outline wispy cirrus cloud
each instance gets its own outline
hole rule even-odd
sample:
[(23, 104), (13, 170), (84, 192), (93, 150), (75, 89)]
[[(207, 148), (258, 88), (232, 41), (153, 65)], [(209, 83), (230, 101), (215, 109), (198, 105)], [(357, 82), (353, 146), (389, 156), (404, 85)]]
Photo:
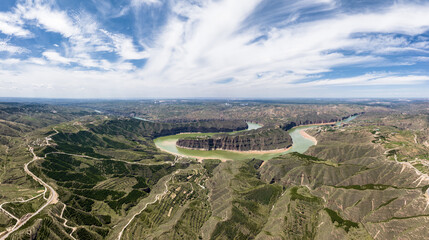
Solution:
[(301, 85), (320, 86), (338, 85), (341, 86), (359, 86), (380, 85), (384, 86), (401, 85), (405, 85), (420, 84), (429, 81), (429, 76), (421, 75), (402, 75), (399, 73), (368, 73), (360, 76), (343, 78), (329, 79), (318, 80), (308, 83), (301, 84)]
[[(300, 76), (304, 79), (309, 74), (329, 72), (334, 67), (361, 64), (384, 59), (377, 53), (415, 49), (424, 51), (400, 37), (389, 37), (383, 34), (398, 33), (414, 36), (423, 33), (429, 29), (429, 19), (426, 14), (429, 9), (429, 5), (393, 5), (382, 12), (347, 15), (341, 13), (316, 21), (305, 21), (283, 28), (260, 29), (259, 26), (242, 30), (242, 26), (246, 24), (243, 20), (250, 16), (262, 1), (228, 1), (212, 2), (197, 8), (193, 5), (186, 7), (181, 3), (177, 16), (173, 16), (158, 39), (158, 46), (148, 51), (152, 53), (147, 65), (142, 71), (143, 76), (174, 81), (181, 78), (183, 82), (192, 82), (213, 81), (230, 77), (242, 80), (243, 84), (258, 82), (265, 85), (268, 79), (259, 77), (264, 75), (277, 76), (285, 82), (289, 82), (288, 75)], [(378, 35), (366, 36), (355, 36), (364, 33), (378, 33)], [(314, 7), (324, 3), (331, 5), (331, 1), (313, 3)], [(311, 3), (307, 3), (304, 7), (311, 7)], [(186, 21), (180, 20), (182, 16), (186, 17)], [(362, 55), (362, 52), (370, 53)], [(259, 42), (254, 40), (260, 38)], [(349, 53), (345, 54), (346, 49)]]
[[(54, 1), (36, 0), (28, 0), (19, 2), (11, 11), (0, 16), (13, 16), (16, 22), (20, 24), (20, 31), (16, 31), (8, 34), (18, 37), (31, 37), (35, 38), (30, 31), (24, 28), (36, 27), (48, 32), (56, 33), (61, 35), (61, 50), (50, 47), (42, 53), (39, 57), (52, 62), (54, 64), (66, 64), (75, 63), (75, 65), (83, 67), (98, 68), (101, 70), (111, 69), (115, 69), (115, 65), (124, 70), (123, 65), (129, 65), (123, 62), (127, 60), (143, 59), (148, 57), (146, 52), (137, 50), (132, 38), (120, 33), (111, 33), (100, 26), (95, 16), (83, 10), (71, 13), (58, 8)], [(114, 53), (118, 57), (107, 60), (96, 55), (103, 52), (106, 53)], [(10, 47), (7, 48), (9, 52), (23, 52), (25, 48), (14, 48)], [(125, 69), (131, 70), (133, 68), (129, 66)], [(5, 44), (2, 44), (2, 48), (6, 49)], [(12, 17), (7, 18), (12, 20)]]
[[(353, 10), (342, 0), (295, 1), (245, 0), (169, 0), (124, 0), (113, 2), (83, 1), (78, 8), (70, 10), (52, 0), (24, 0), (19, 2), (7, 12), (0, 12), (0, 31), (9, 41), (0, 46), (0, 50), (9, 54), (9, 63), (4, 58), (0, 76), (25, 82), (24, 76), (33, 75), (43, 85), (44, 81), (55, 90), (66, 80), (58, 76), (65, 74), (73, 77), (75, 84), (84, 86), (89, 91), (98, 84), (105, 92), (97, 90), (97, 97), (109, 97), (114, 88), (129, 97), (142, 97), (154, 93), (161, 97), (206, 96), (261, 96), (257, 89), (264, 89), (267, 93), (276, 91), (276, 97), (282, 97), (282, 90), (298, 89), (295, 94), (306, 90), (317, 93), (317, 88), (366, 86), (371, 87), (414, 85), (418, 86), (427, 85), (429, 73), (423, 66), (427, 61), (429, 46), (429, 4), (421, 1), (407, 1), (378, 3), (372, 7), (364, 3), (354, 3)], [(39, 35), (48, 40), (46, 45), (19, 45), (30, 39), (38, 39)], [(37, 74), (41, 68), (59, 80)], [(12, 67), (12, 61), (19, 61), (22, 65)], [(83, 7), (91, 3), (96, 11)], [(89, 85), (85, 73), (94, 81)], [(107, 85), (103, 79), (113, 79)], [(115, 78), (125, 82), (119, 85)], [(59, 92), (52, 90), (48, 95)]]
[(65, 11), (56, 9), (47, 1), (36, 0), (34, 1), (26, 1), (22, 4), (19, 4), (16, 6), (15, 13), (21, 16), (22, 19), (30, 21), (34, 21), (36, 25), (48, 31), (62, 34), (64, 37), (68, 37), (79, 34), (80, 30), (73, 22)]
[(32, 36), (31, 32), (23, 27), (24, 22), (19, 14), (15, 12), (0, 12), (0, 32), (6, 35), (12, 36), (23, 37), (30, 37)]
[(28, 50), (22, 47), (17, 46), (9, 44), (8, 41), (4, 40), (0, 40), (0, 52), (6, 52), (12, 54), (17, 54), (24, 53), (28, 52)]
[(143, 5), (150, 5), (155, 4), (159, 4), (162, 2), (159, 0), (131, 0), (131, 6), (139, 7)]

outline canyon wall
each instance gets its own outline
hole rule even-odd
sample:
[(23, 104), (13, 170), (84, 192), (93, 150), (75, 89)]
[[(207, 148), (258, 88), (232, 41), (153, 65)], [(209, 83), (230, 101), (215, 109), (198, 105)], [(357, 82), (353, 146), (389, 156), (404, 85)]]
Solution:
[(179, 139), (176, 144), (177, 146), (185, 148), (207, 150), (224, 150), (247, 151), (252, 151), (257, 150), (257, 151), (281, 149), (287, 148), (292, 145), (292, 139), (288, 133), (280, 128), (260, 128), (262, 129), (253, 130), (232, 135), (224, 134), (218, 134), (211, 137), (191, 137)]

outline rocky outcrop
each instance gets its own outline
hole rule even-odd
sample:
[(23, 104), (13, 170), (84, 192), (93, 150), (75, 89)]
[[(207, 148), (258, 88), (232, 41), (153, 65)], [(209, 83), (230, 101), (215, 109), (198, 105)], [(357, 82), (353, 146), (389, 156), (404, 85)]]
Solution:
[(257, 150), (260, 151), (288, 148), (292, 145), (292, 139), (288, 133), (280, 128), (262, 128), (260, 129), (243, 132), (231, 135), (225, 134), (219, 134), (209, 137), (194, 137), (179, 139), (176, 144), (179, 147), (204, 150), (224, 150), (247, 151)]
[(224, 150), (247, 151), (257, 150), (262, 151), (289, 148), (292, 144), (292, 140), (287, 131), (296, 126), (314, 124), (333, 123), (364, 113), (356, 113), (345, 117), (333, 118), (329, 118), (320, 115), (318, 118), (311, 118), (304, 120), (291, 121), (275, 127), (266, 127), (254, 130), (239, 133), (231, 135), (227, 134), (219, 134), (209, 137), (191, 137), (179, 139), (176, 144), (179, 147), (192, 149), (209, 150)]

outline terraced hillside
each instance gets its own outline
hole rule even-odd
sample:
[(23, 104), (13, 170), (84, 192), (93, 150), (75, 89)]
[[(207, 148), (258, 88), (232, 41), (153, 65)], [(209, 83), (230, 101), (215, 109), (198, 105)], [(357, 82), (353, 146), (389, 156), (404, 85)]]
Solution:
[(30, 103), (0, 103), (0, 211), (0, 237), (4, 233), (6, 229), (12, 228), (17, 222), (19, 217), (23, 217), (29, 212), (33, 212), (46, 202), (41, 195), (45, 189), (24, 172), (24, 164), (31, 160), (30, 154), (28, 150), (28, 145), (39, 144), (37, 140), (42, 138), (43, 128), (49, 125), (54, 125), (77, 118), (92, 118), (91, 114), (85, 109), (81, 108), (56, 106), (44, 104)]
[[(240, 130), (247, 127), (246, 121), (210, 120), (155, 122), (95, 113), (86, 113), (90, 108), (55, 106), (44, 106), (48, 109), (55, 108), (56, 113), (46, 114), (42, 120), (29, 108), (4, 116), (0, 152), (0, 239), (241, 239), (427, 239), (429, 219), (429, 177), (427, 135), (429, 115), (421, 103), (407, 107), (393, 102), (389, 107), (362, 105), (349, 107), (363, 109), (367, 112), (349, 123), (338, 126), (319, 126), (306, 132), (317, 139), (317, 145), (311, 147), (305, 154), (291, 153), (265, 161), (254, 159), (227, 161), (208, 159), (200, 161), (171, 155), (157, 149), (152, 141), (155, 137), (184, 132), (208, 132)], [(280, 121), (265, 128), (283, 130), (293, 126), (290, 121)], [(32, 124), (10, 119), (25, 119), (30, 115), (36, 119)], [(238, 134), (245, 137), (259, 131), (250, 131)], [(300, 123), (312, 123), (315, 119), (301, 119)], [(321, 113), (332, 106), (322, 105)], [(283, 119), (283, 113), (272, 118)], [(278, 108), (268, 103), (267, 109)], [(243, 112), (243, 120), (250, 112)], [(41, 179), (35, 180), (29, 172)], [(300, 108), (293, 105), (288, 109)], [(24, 167), (28, 163), (28, 173)], [(36, 156), (31, 155), (33, 148)]]

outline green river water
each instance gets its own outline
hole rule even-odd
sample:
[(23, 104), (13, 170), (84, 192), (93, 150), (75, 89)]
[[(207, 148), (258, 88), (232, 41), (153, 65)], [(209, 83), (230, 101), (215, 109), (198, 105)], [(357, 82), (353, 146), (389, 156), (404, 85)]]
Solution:
[[(160, 149), (164, 151), (183, 156), (194, 158), (237, 160), (253, 158), (264, 160), (268, 160), (281, 155), (291, 152), (297, 152), (302, 153), (306, 152), (309, 147), (315, 145), (315, 142), (302, 136), (299, 131), (314, 128), (319, 126), (311, 125), (307, 126), (301, 126), (293, 128), (288, 132), (292, 138), (293, 144), (291, 148), (282, 152), (261, 153), (231, 152), (233, 151), (214, 150), (210, 151), (186, 149), (177, 147), (176, 143), (179, 138), (194, 136), (210, 136), (219, 133), (191, 133), (172, 135), (154, 139), (155, 145)], [(248, 130), (256, 129), (262, 127), (259, 124), (248, 122)], [(356, 118), (356, 116), (352, 116), (340, 122), (336, 123), (336, 125), (340, 125), (341, 123), (348, 122)], [(232, 132), (228, 134), (235, 133)]]

